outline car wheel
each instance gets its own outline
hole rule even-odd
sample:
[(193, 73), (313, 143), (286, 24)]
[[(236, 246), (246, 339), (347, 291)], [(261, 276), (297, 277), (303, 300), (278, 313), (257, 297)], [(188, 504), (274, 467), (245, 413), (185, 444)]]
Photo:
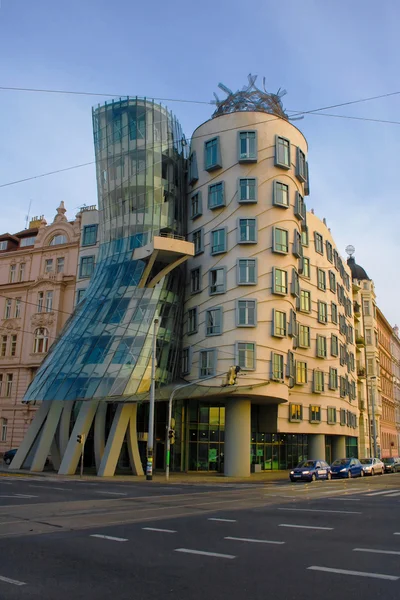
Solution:
[(375, 474), (375, 473), (374, 469), (371, 469), (371, 476), (374, 476)]
[(332, 477), (331, 473), (328, 473), (327, 476), (327, 480), (331, 480), (332, 478)]
[(365, 474), (363, 468), (360, 473), (360, 477), (364, 477)]
[(316, 476), (314, 472), (311, 477), (311, 481), (314, 482), (316, 481)]
[(352, 474), (350, 470), (349, 469), (347, 476), (347, 478), (352, 478)]

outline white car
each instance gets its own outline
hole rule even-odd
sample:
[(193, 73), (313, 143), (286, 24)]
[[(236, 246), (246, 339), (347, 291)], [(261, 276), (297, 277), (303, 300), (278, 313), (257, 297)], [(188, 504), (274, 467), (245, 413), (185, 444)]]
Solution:
[(362, 465), (365, 475), (370, 475), (372, 476), (376, 474), (380, 474), (382, 475), (385, 471), (385, 465), (380, 459), (376, 458), (361, 458), (360, 461)]

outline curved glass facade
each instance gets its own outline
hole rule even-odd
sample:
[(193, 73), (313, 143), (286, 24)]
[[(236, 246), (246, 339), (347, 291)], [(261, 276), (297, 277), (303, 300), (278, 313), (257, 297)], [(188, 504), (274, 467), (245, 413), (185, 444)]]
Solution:
[(179, 362), (184, 284), (184, 266), (177, 267), (152, 288), (138, 288), (147, 262), (135, 258), (135, 249), (147, 245), (157, 234), (185, 235), (185, 147), (183, 134), (176, 118), (164, 108), (147, 100), (128, 98), (100, 106), (93, 111), (93, 121), (100, 218), (100, 245), (98, 261), (84, 300), (80, 303), (38, 371), (25, 396), (25, 401), (38, 400), (117, 399), (147, 390), (150, 383), (150, 363), (154, 318), (160, 319), (157, 340), (157, 386), (174, 380)]

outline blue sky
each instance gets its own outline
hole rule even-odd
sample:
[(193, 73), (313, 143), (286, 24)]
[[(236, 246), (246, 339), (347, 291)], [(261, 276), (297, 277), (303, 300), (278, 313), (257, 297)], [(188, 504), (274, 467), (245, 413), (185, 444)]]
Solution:
[[(203, 0), (199, 2), (154, 0), (150, 3), (102, 0), (0, 0), (0, 85), (90, 91), (121, 95), (140, 95), (209, 101), (219, 81), (236, 90), (245, 83), (249, 72), (266, 77), (268, 90), (287, 89), (286, 109), (306, 110), (400, 90), (394, 75), (398, 73), (400, 50), (398, 42), (399, 2), (390, 0), (377, 4), (375, 0), (286, 0), (284, 4), (273, 0), (249, 3), (238, 0)], [(391, 276), (399, 250), (398, 219), (400, 214), (397, 157), (400, 126), (310, 115), (297, 124), (309, 141), (311, 193), (307, 203), (321, 218), (325, 216), (342, 254), (349, 242), (356, 247), (356, 258), (376, 284), (379, 305), (392, 324), (400, 321), (397, 298), (400, 294), (400, 280)], [(91, 106), (107, 98), (0, 91), (0, 184), (93, 160)], [(71, 219), (80, 205), (96, 203), (95, 169), (90, 166), (0, 189), (0, 231), (15, 231), (23, 229), (28, 206), (32, 199), (31, 215), (44, 214), (50, 221), (60, 200), (64, 200)], [(337, 114), (399, 121), (400, 95), (328, 111)], [(169, 102), (188, 137), (196, 126), (211, 115), (212, 106)]]

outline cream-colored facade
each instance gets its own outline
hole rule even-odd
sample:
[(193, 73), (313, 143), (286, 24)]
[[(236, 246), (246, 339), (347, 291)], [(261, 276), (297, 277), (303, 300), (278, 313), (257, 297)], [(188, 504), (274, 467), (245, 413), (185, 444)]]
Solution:
[[(340, 257), (329, 229), (313, 212), (306, 212), (304, 198), (308, 193), (307, 143), (301, 132), (285, 119), (259, 112), (234, 112), (207, 121), (194, 132), (191, 148), (188, 239), (194, 242), (196, 255), (188, 262), (188, 278), (184, 322), (184, 348), (183, 373), (188, 381), (209, 377), (212, 373), (224, 380), (231, 366), (240, 365), (234, 399), (228, 395), (219, 401), (224, 402), (227, 420), (242, 419), (246, 426), (235, 428), (236, 443), (248, 464), (250, 416), (252, 437), (279, 433), (285, 436), (307, 435), (308, 456), (331, 459), (357, 452), (359, 411), (357, 401), (356, 344), (354, 328), (350, 270)], [(236, 470), (225, 465), (225, 474), (246, 474), (246, 468)], [(225, 441), (229, 449), (232, 435), (226, 426)], [(214, 393), (205, 382), (208, 398)]]
[(96, 265), (99, 245), (98, 225), (99, 221), (98, 211), (96, 205), (82, 206), (79, 211), (81, 222), (80, 243), (76, 274), (76, 291), (75, 304), (78, 304), (84, 297), (91, 278), (88, 273), (93, 272)]
[(397, 435), (397, 448), (400, 449), (400, 347), (399, 330), (396, 325), (393, 329), (391, 344), (392, 350), (391, 349), (392, 360), (393, 382), (393, 391), (395, 407), (395, 419)]
[(381, 453), (382, 457), (398, 456), (398, 441), (396, 423), (396, 417), (393, 374), (392, 344), (393, 330), (381, 311), (377, 308), (378, 343), (380, 370), (380, 394), (382, 411), (380, 427)]

